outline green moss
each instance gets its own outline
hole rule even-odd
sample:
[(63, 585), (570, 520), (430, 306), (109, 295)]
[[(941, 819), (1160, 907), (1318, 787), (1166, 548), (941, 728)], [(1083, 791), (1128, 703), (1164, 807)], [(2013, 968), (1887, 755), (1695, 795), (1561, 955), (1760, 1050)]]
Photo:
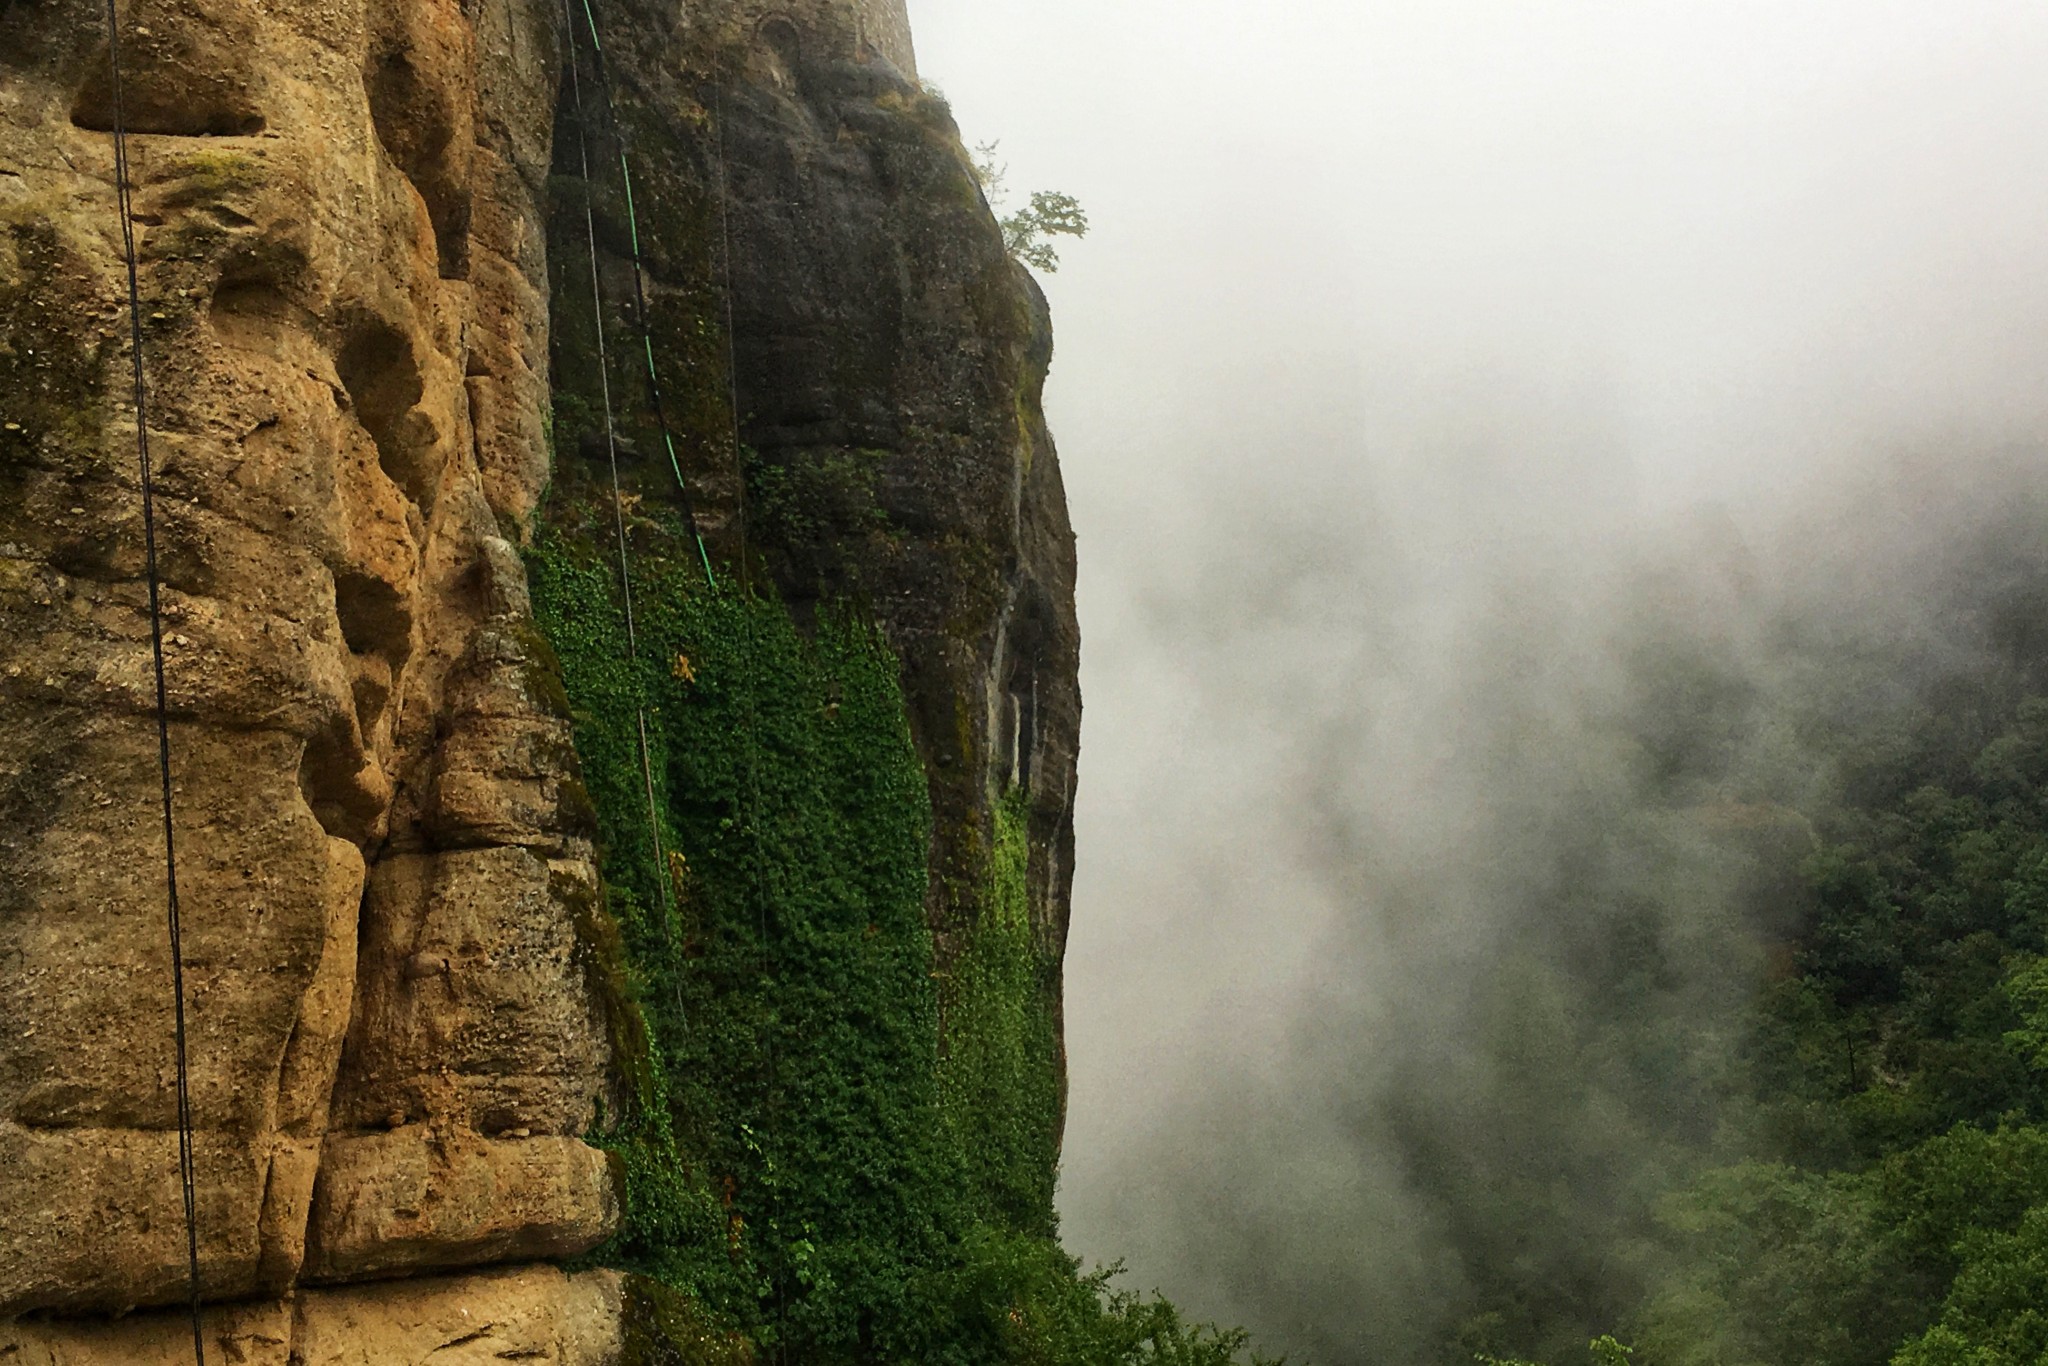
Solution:
[(577, 779), (562, 779), (558, 788), (559, 809), (564, 830), (577, 834), (596, 834), (599, 822), (596, 807), (586, 786)]
[(530, 621), (517, 621), (506, 628), (519, 646), (524, 660), (521, 677), (527, 697), (546, 715), (569, 720), (572, 710), (562, 677), (560, 660), (546, 634)]
[(628, 1277), (624, 1295), (620, 1366), (752, 1366), (757, 1357), (751, 1344), (741, 1335), (705, 1322), (700, 1306), (673, 1288), (643, 1276)]
[(210, 150), (184, 155), (164, 168), (162, 177), (171, 187), (160, 199), (160, 207), (179, 208), (219, 202), (231, 196), (259, 189), (268, 182), (268, 173), (260, 158), (247, 152)]
[[(1104, 1353), (1160, 1307), (1110, 1293), (1057, 1250), (1052, 1204), (1060, 1104), (1051, 960), (1030, 921), (1028, 812), (1021, 795), (1000, 804), (975, 921), (942, 987), (926, 915), (932, 818), (924, 772), (910, 741), (897, 661), (867, 621), (843, 606), (822, 608), (808, 637), (775, 601), (702, 585), (675, 527), (638, 527), (641, 656), (631, 658), (609, 569), (589, 534), (597, 508), (556, 507), (530, 558), (537, 614), (558, 649), (602, 838), (606, 903), (578, 904), (621, 1058), (624, 1113), (595, 1138), (615, 1154), (625, 1192), (625, 1230), (597, 1259), (649, 1277), (636, 1361), (743, 1361), (746, 1342), (818, 1363), (1090, 1363), (1148, 1359)], [(637, 723), (646, 709), (666, 867), (655, 859), (639, 765)]]
[(1023, 793), (1013, 793), (998, 805), (989, 883), (976, 926), (949, 971), (944, 992), (947, 1048), (941, 1072), (947, 1115), (968, 1158), (977, 1200), (1012, 1229), (1050, 1237), (1054, 1231), (1053, 1191), (1060, 1131), (1059, 1042), (1054, 1008), (1057, 961), (1040, 943), (1030, 918), (1028, 807)]
[(876, 450), (838, 451), (799, 451), (774, 462), (747, 451), (745, 468), (749, 533), (757, 555), (774, 570), (781, 581), (811, 584), (823, 595), (856, 596), (872, 591), (871, 574), (902, 548), (878, 499), (879, 483), (890, 453)]
[(958, 641), (974, 642), (993, 629), (1002, 609), (1007, 592), (1000, 560), (988, 542), (950, 535), (938, 544), (953, 572), (946, 627), (948, 634)]
[(577, 878), (557, 873), (550, 880), (555, 903), (568, 909), (577, 935), (577, 960), (589, 998), (597, 1004), (604, 1020), (615, 1068), (631, 1096), (642, 1100), (657, 1094), (655, 1081), (647, 1073), (652, 1057), (646, 1027), (619, 926), (606, 905), (603, 894)]
[[(923, 909), (929, 812), (891, 655), (871, 630), (845, 613), (828, 614), (814, 639), (803, 639), (777, 603), (693, 583), (684, 556), (651, 560), (640, 582), (642, 658), (631, 660), (606, 565), (572, 536), (543, 534), (532, 559), (539, 618), (558, 645), (602, 840), (610, 899), (649, 1034), (638, 1049), (652, 1075), (637, 1083), (630, 1120), (606, 1140), (620, 1152), (627, 1179), (627, 1229), (609, 1257), (692, 1293), (720, 1319), (814, 1344), (859, 1342), (875, 1305), (899, 1297), (924, 1264), (943, 1260), (944, 1233), (927, 1203), (953, 1189), (935, 1082), (937, 1009)], [(646, 708), (667, 867), (657, 864), (639, 767), (637, 725)]]

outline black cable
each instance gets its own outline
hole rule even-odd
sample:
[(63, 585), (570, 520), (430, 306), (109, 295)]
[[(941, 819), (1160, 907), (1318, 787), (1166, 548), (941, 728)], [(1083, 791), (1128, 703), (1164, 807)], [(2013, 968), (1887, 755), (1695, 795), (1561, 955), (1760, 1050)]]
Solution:
[[(588, 247), (596, 347), (613, 504), (617, 557), (630, 659), (638, 675), (640, 659), (628, 538), (618, 464), (616, 422), (611, 392), (604, 314), (604, 300), (595, 226), (594, 191), (590, 175), (588, 143), (578, 61), (573, 0), (564, 0), (566, 56), (584, 197), (584, 213)], [(653, 773), (645, 699), (636, 704), (637, 737), (652, 848), (660, 940), (665, 945), (672, 943), (669, 877)]]
[[(607, 121), (618, 147), (619, 164), (626, 201), (632, 259), (636, 315), (645, 354), (645, 385), (679, 492), (685, 521), (699, 554), (708, 585), (716, 589), (717, 580), (695, 510), (693, 497), (679, 460), (655, 360), (651, 320), (644, 283), (644, 268), (626, 137), (616, 109), (609, 73), (591, 0), (581, 0), (590, 37), (595, 71)], [(587, 152), (584, 175), (588, 186)]]
[(732, 462), (741, 492), (738, 509), (740, 562), (744, 591), (752, 593), (748, 546), (749, 528), (737, 369), (730, 205), (731, 187), (726, 141), (725, 80), (720, 75), (715, 99), (716, 153), (718, 168), (718, 191), (722, 252), (721, 256), (722, 294), (727, 390), (731, 420)]
[(637, 657), (637, 632), (628, 561), (628, 544), (618, 466), (616, 424), (611, 396), (607, 340), (604, 325), (604, 304), (594, 216), (594, 200), (572, 4), (573, 0), (564, 0), (568, 49), (566, 55), (582, 183), (601, 400), (604, 413), (610, 483), (613, 494), (618, 558), (624, 594), (624, 614), (629, 646)]
[[(714, 103), (721, 243), (722, 304), (733, 468), (740, 492), (737, 514), (741, 589), (749, 662), (745, 675), (746, 724), (749, 737), (747, 774), (753, 817), (751, 826), (757, 896), (757, 930), (766, 956), (769, 936), (766, 855), (761, 819), (763, 806), (759, 768), (759, 711), (756, 667), (760, 654), (749, 542), (749, 522), (737, 372), (734, 298), (733, 243), (730, 216), (731, 181), (726, 138), (726, 77), (719, 74)], [(772, 1134), (780, 1097), (776, 1037), (780, 1021), (768, 1036), (764, 1112), (764, 1127)], [(789, 1316), (787, 1280), (779, 1275), (776, 1281), (779, 1314), (785, 1331)], [(787, 1366), (787, 1339), (777, 1336), (777, 1366)], [(779, 1219), (780, 1194), (771, 1189), (772, 1210)]]
[(154, 469), (149, 437), (137, 244), (133, 221), (120, 56), (119, 21), (116, 0), (106, 0), (117, 199), (125, 258), (131, 330), (132, 375), (145, 546), (145, 573), (149, 605), (165, 861), (167, 920), (174, 992), (176, 1101), (180, 1171), (186, 1230), (190, 1316), (196, 1362), (204, 1366), (205, 1358), (198, 1239), (196, 1173), (188, 1052), (180, 896), (178, 886), (164, 639), (156, 530)]
[[(768, 890), (761, 818), (762, 801), (759, 770), (759, 720), (754, 673), (760, 654), (753, 612), (756, 605), (749, 561), (747, 503), (734, 341), (732, 246), (729, 207), (730, 178), (726, 159), (723, 84), (718, 94), (716, 155), (722, 248), (720, 264), (733, 467), (737, 482), (740, 579), (739, 604), (746, 642), (744, 725), (748, 739), (747, 792), (753, 861), (757, 930), (766, 969), (769, 937)], [(636, 318), (645, 352), (646, 387), (679, 490), (687, 526), (699, 552), (708, 587), (719, 588), (676, 451), (656, 362), (626, 133), (618, 113), (592, 0), (580, 0), (590, 38), (595, 72), (608, 126), (616, 142), (630, 230)], [(586, 196), (586, 213), (595, 282), (596, 237), (589, 206), (590, 183), (580, 88), (575, 72), (574, 17), (571, 8), (571, 78)], [(764, 1124), (771, 1132), (777, 1103), (778, 1073), (775, 1024), (767, 1027), (763, 1109)], [(787, 1363), (788, 1288), (785, 1276), (774, 1275), (779, 1320), (775, 1351), (777, 1363)], [(770, 1184), (771, 1225), (778, 1222), (780, 1199)], [(579, 0), (564, 0), (572, 8)]]

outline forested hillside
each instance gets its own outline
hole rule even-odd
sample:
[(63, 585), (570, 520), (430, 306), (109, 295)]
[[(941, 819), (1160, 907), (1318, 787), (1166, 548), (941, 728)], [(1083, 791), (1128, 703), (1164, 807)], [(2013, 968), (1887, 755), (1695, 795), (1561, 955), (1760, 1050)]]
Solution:
[(1873, 536), (1831, 565), (1795, 556), (1815, 577), (1781, 592), (1758, 587), (1754, 562), (1734, 566), (1734, 613), (1701, 612), (1697, 576), (1655, 581), (1622, 634), (1628, 699), (1588, 731), (1589, 743), (1612, 745), (1634, 777), (1628, 807), (1564, 797), (1548, 815), (1568, 854), (1529, 900), (1486, 993), (1488, 1079), (1464, 1101), (1465, 1143), (1449, 1144), (1443, 1113), (1414, 1114), (1406, 1156), (1446, 1209), (1469, 1287), (1440, 1359), (1610, 1360), (1587, 1341), (1610, 1330), (1652, 1366), (2006, 1366), (2048, 1354), (2048, 545), (2035, 476), (2024, 476), (1928, 538)]

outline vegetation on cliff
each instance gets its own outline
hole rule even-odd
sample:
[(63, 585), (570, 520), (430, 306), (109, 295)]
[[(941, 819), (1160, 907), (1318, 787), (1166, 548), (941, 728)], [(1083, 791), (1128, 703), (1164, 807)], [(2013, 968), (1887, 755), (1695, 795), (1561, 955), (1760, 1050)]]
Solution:
[[(1242, 1338), (1183, 1325), (1169, 1305), (1113, 1289), (1109, 1274), (1087, 1275), (1058, 1246), (1051, 1200), (1058, 1139), (1057, 1037), (1040, 980), (1056, 970), (1025, 918), (1023, 813), (1014, 798), (1000, 806), (981, 923), (958, 959), (942, 971), (925, 918), (931, 811), (922, 767), (910, 740), (894, 655), (850, 606), (825, 609), (807, 636), (774, 599), (704, 584), (677, 526), (637, 526), (638, 659), (628, 645), (601, 501), (559, 494), (530, 562), (538, 618), (558, 655), (604, 853), (609, 905), (623, 949), (612, 1007), (632, 1021), (613, 1033), (636, 1052), (624, 1108), (601, 1138), (619, 1157), (627, 1188), (627, 1229), (600, 1257), (686, 1295), (663, 1321), (689, 1323), (698, 1360), (739, 1359), (751, 1345), (807, 1361), (957, 1363), (1231, 1362)], [(656, 862), (639, 757), (638, 716), (646, 709), (664, 860)]]
[(973, 167), (978, 182), (1000, 224), (1007, 250), (1024, 264), (1049, 273), (1058, 272), (1060, 260), (1053, 238), (1064, 237), (1085, 238), (1090, 226), (1087, 213), (1076, 197), (1059, 191), (1033, 191), (1023, 206), (1010, 210), (1007, 189), (1008, 166), (999, 160), (999, 143), (989, 142), (975, 147)]
[[(990, 218), (944, 103), (833, 48), (829, 24), (708, 25), (678, 40), (624, 3), (607, 47), (613, 105), (584, 53), (582, 121), (565, 100), (553, 192), (554, 482), (527, 556), (536, 617), (558, 660), (605, 874), (604, 905), (588, 908), (590, 972), (609, 998), (621, 1084), (595, 1139), (615, 1154), (625, 1187), (625, 1229), (595, 1260), (637, 1272), (631, 1350), (645, 1361), (1228, 1366), (1246, 1349), (1242, 1335), (1184, 1324), (1172, 1307), (1087, 1272), (1060, 1247), (1053, 1201), (1065, 1101), (1058, 1021), (1065, 779), (1034, 743), (1078, 726), (1070, 532), (1038, 400), (1051, 349), (1041, 300)], [(989, 713), (1006, 704), (1022, 753), (1003, 763)], [(585, 148), (598, 168), (633, 159), (634, 202), (613, 174), (582, 178)], [(629, 544), (637, 650), (626, 623), (618, 517)], [(643, 356), (659, 368), (662, 414), (644, 382)], [(671, 475), (690, 481), (695, 526)]]

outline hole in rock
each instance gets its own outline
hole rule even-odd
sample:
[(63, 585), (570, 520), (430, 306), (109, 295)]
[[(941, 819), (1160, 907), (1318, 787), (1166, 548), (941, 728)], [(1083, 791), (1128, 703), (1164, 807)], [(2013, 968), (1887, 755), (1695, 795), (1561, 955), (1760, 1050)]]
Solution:
[(337, 371), (357, 418), (377, 448), (381, 468), (416, 505), (430, 506), (435, 482), (434, 455), (439, 436), (431, 421), (417, 408), (425, 389), (409, 339), (395, 327), (383, 322), (370, 322), (358, 328), (336, 358)]
[(351, 689), (361, 744), (369, 743), (385, 713), (411, 649), (411, 615), (397, 588), (369, 574), (345, 570), (336, 573), (336, 613), (344, 640), (353, 657)]
[(769, 17), (757, 29), (757, 41), (753, 62), (759, 74), (777, 87), (786, 91), (795, 89), (802, 58), (802, 38), (795, 25), (788, 18)]
[[(142, 43), (123, 38), (123, 111), (126, 130), (132, 134), (195, 137), (250, 137), (264, 132), (267, 124), (241, 74), (207, 71), (208, 61), (176, 41)], [(110, 133), (114, 126), (112, 88), (104, 42), (74, 103), (70, 118), (77, 128)]]
[(299, 783), (303, 798), (328, 836), (366, 847), (384, 814), (384, 798), (369, 780), (373, 772), (367, 756), (348, 727), (339, 724), (323, 730), (310, 739), (300, 764)]
[(373, 655), (396, 667), (409, 653), (412, 618), (398, 590), (388, 582), (368, 574), (346, 570), (336, 573), (336, 612), (348, 650), (357, 655)]
[(471, 203), (466, 161), (447, 93), (422, 76), (409, 53), (399, 50), (373, 55), (364, 78), (374, 125), (382, 146), (423, 199), (435, 234), (439, 275), (445, 279), (468, 279)]

